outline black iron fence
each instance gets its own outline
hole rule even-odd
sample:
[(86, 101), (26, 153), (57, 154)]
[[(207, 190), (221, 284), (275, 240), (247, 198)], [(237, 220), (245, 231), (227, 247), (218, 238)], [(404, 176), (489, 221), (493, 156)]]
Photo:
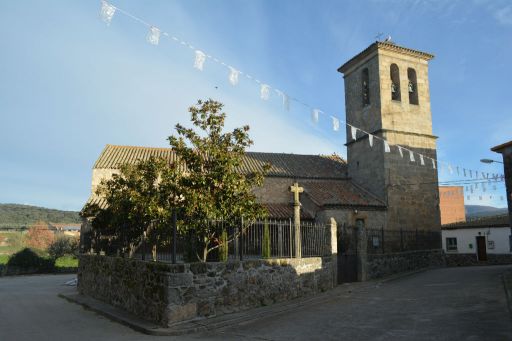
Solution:
[[(213, 261), (233, 259), (290, 258), (298, 257), (296, 236), (297, 230), (292, 220), (264, 220), (235, 224), (230, 224), (222, 220), (205, 221), (207, 231), (217, 231), (208, 246), (210, 250), (207, 257), (207, 261)], [(166, 262), (177, 262), (196, 261), (202, 258), (205, 246), (192, 229), (184, 229), (180, 226), (175, 230), (171, 225), (168, 231), (157, 236), (143, 233), (137, 238), (135, 246), (131, 246), (120, 237), (90, 233), (87, 250), (94, 253), (127, 257), (143, 260), (154, 260)], [(299, 228), (301, 257), (316, 257), (330, 254), (330, 225), (302, 221)]]
[(366, 254), (378, 254), (425, 250), (440, 249), (442, 246), (440, 231), (411, 230), (408, 229), (390, 230), (382, 228), (363, 228), (359, 227), (342, 225), (338, 227), (338, 250), (340, 254), (355, 254), (363, 252), (363, 243), (366, 243)]

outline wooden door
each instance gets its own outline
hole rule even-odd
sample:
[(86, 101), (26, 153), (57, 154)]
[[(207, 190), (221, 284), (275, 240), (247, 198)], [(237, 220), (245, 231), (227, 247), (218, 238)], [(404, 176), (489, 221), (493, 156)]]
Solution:
[(486, 244), (485, 237), (483, 236), (477, 236), (476, 239), (477, 249), (478, 261), (487, 261)]

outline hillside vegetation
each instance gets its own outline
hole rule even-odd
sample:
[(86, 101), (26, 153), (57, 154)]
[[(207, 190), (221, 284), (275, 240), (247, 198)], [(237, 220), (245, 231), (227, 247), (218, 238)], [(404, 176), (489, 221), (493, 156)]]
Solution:
[(498, 208), (490, 206), (476, 205), (465, 205), (466, 214), (466, 218), (469, 219), (477, 218), (481, 217), (494, 216), (498, 215), (507, 214), (509, 209), (505, 208)]
[(79, 212), (58, 210), (26, 205), (16, 204), (0, 204), (0, 227), (21, 227), (29, 225), (39, 221), (57, 223), (80, 223), (81, 221), (79, 216)]

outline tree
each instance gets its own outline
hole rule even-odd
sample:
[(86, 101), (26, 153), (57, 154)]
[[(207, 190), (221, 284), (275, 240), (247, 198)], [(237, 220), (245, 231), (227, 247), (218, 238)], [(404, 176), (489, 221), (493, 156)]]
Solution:
[(56, 238), (48, 247), (47, 251), (51, 258), (55, 260), (63, 256), (68, 255), (76, 255), (78, 248), (78, 239), (74, 237), (70, 237), (65, 235), (61, 235)]
[[(204, 102), (199, 100), (197, 104), (189, 109), (192, 123), (199, 131), (176, 124), (177, 136), (171, 136), (167, 139), (182, 163), (186, 165), (186, 173), (180, 177), (179, 186), (184, 197), (180, 218), (180, 229), (184, 232), (191, 232), (196, 236), (200, 251), (197, 255), (198, 260), (206, 261), (208, 254), (223, 245), (222, 231), (214, 224), (208, 224), (211, 220), (221, 219), (230, 226), (239, 225), (243, 230), (248, 226), (248, 222), (256, 218), (266, 216), (266, 210), (258, 203), (251, 189), (262, 185), (265, 173), (269, 170), (269, 165), (265, 165), (264, 170), (243, 174), (240, 169), (245, 150), (254, 142), (248, 136), (249, 126), (237, 127), (231, 132), (223, 132), (226, 114), (222, 112), (222, 104), (210, 99)], [(227, 238), (226, 244), (236, 236), (232, 235)], [(245, 225), (240, 225), (243, 220)]]
[[(197, 260), (205, 261), (211, 251), (221, 248), (221, 258), (225, 258), (228, 243), (236, 237), (233, 232), (229, 237), (225, 228), (221, 228), (210, 222), (220, 219), (224, 222), (223, 226), (240, 226), (239, 233), (255, 218), (266, 216), (266, 211), (257, 201), (251, 189), (261, 185), (270, 165), (265, 165), (261, 171), (244, 174), (240, 172), (240, 168), (245, 149), (252, 144), (248, 134), (249, 126), (236, 128), (231, 132), (223, 132), (226, 114), (222, 112), (222, 104), (211, 99), (204, 102), (199, 100), (197, 104), (189, 109), (192, 123), (198, 131), (176, 124), (177, 136), (170, 136), (168, 140), (178, 159), (170, 164), (168, 160), (154, 158), (131, 165), (123, 165), (118, 174), (100, 184), (97, 194), (105, 199), (107, 208), (101, 208), (96, 205), (85, 207), (82, 216), (93, 217), (93, 238), (97, 251), (120, 250), (131, 257), (136, 249), (143, 243), (144, 235), (152, 245), (170, 240), (171, 215), (173, 210), (178, 210), (178, 226), (180, 234), (189, 236), (189, 250)], [(241, 221), (246, 222), (242, 227)]]
[(25, 236), (25, 244), (30, 247), (41, 250), (46, 250), (48, 246), (52, 243), (55, 237), (53, 232), (48, 228), (48, 224), (43, 222), (38, 222), (32, 225), (31, 225), (28, 231)]
[(180, 191), (174, 184), (178, 178), (177, 167), (170, 167), (167, 160), (156, 158), (149, 159), (135, 164), (126, 164), (121, 166), (119, 174), (114, 174), (112, 178), (101, 182), (96, 194), (104, 198), (107, 206), (102, 208), (96, 205), (89, 205), (83, 210), (82, 215), (88, 217), (94, 217), (92, 222), (93, 246), (96, 250), (105, 252), (118, 251), (131, 257), (134, 253), (143, 243), (148, 242), (155, 250), (156, 244), (165, 240), (169, 240), (170, 234), (169, 228), (171, 209), (169, 199)]

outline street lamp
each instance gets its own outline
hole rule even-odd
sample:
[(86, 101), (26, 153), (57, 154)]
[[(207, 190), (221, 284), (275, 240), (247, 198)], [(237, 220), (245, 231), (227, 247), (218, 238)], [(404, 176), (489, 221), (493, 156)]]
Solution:
[(492, 163), (502, 163), (503, 165), (503, 162), (495, 160), (489, 159), (481, 159), (480, 161), (483, 163), (491, 164)]

